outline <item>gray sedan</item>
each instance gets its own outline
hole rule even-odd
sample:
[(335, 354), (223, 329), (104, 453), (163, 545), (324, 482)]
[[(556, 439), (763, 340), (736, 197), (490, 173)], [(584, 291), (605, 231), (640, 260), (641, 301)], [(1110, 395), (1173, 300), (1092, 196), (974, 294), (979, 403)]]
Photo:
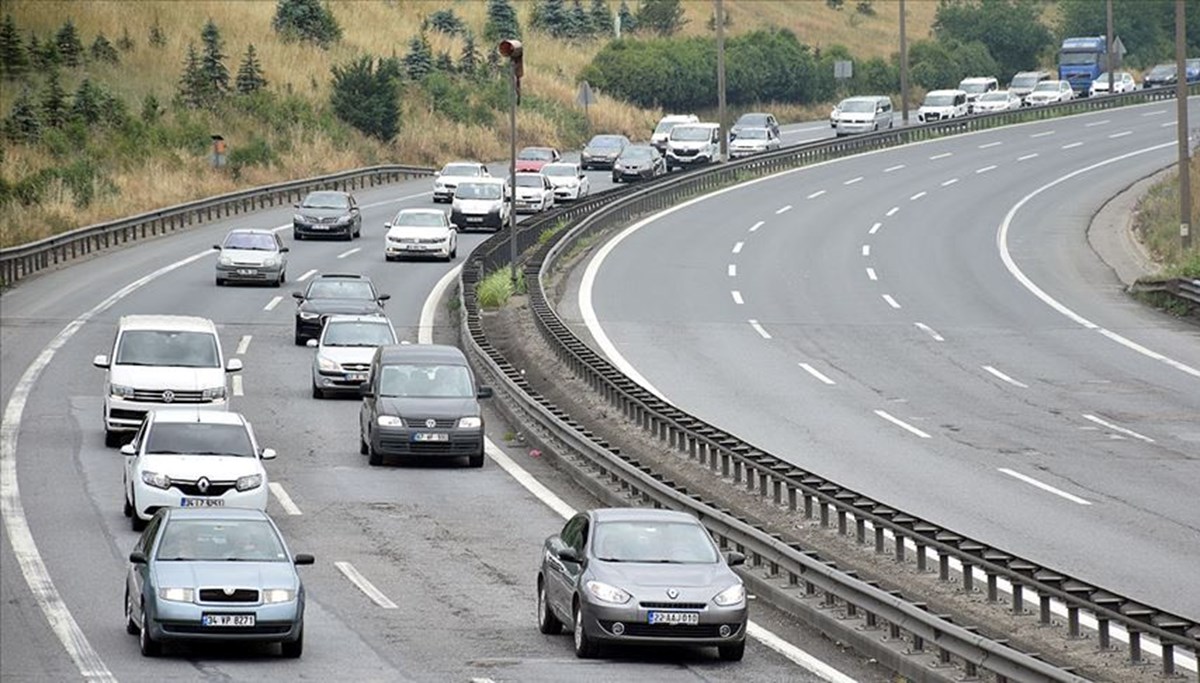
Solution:
[(274, 231), (260, 229), (236, 229), (229, 232), (222, 243), (213, 246), (219, 253), (215, 269), (215, 282), (219, 287), (229, 282), (253, 282), (268, 283), (276, 287), (286, 282), (287, 254), (289, 250)]
[(138, 637), (143, 656), (158, 656), (165, 641), (229, 641), (280, 642), (283, 657), (299, 658), (303, 650), (305, 591), (294, 566), (313, 564), (313, 556), (304, 554), (291, 555), (273, 521), (262, 511), (238, 508), (216, 509), (163, 508), (151, 519), (130, 555), (124, 598), (126, 631)]
[(566, 623), (572, 625), (575, 656), (588, 659), (597, 655), (601, 643), (717, 646), (721, 660), (740, 661), (744, 653), (748, 607), (743, 580), (729, 568), (745, 562), (743, 554), (732, 552), (724, 557), (705, 529), (692, 515), (668, 510), (636, 508), (607, 508), (578, 513), (559, 532), (545, 541), (537, 584), (539, 628), (543, 634), (557, 634)]

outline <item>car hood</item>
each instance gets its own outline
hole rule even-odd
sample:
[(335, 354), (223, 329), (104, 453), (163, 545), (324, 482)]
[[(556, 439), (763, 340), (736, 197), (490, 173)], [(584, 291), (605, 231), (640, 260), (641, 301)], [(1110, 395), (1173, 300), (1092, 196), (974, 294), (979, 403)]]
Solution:
[(729, 143), (730, 148), (763, 148), (767, 146), (768, 141), (755, 139), (754, 140), (746, 139), (738, 139)]
[(638, 588), (657, 588), (664, 587), (687, 588), (697, 588), (711, 586), (714, 594), (739, 580), (724, 563), (704, 564), (658, 564), (636, 563), (609, 563), (595, 562), (589, 565), (593, 575), (597, 579), (635, 593)]
[(221, 368), (200, 368), (126, 365), (112, 365), (109, 372), (109, 380), (111, 384), (129, 386), (146, 390), (179, 390), (192, 391), (225, 386), (225, 371)]
[(641, 168), (648, 167), (652, 164), (651, 160), (645, 159), (639, 159), (617, 158), (614, 163), (622, 166), (626, 168)]
[(326, 314), (351, 314), (368, 315), (378, 312), (380, 308), (377, 302), (372, 300), (321, 298), (323, 299), (306, 300), (300, 305), (300, 310), (307, 312)]
[(320, 349), (319, 355), (340, 364), (370, 364), (377, 348), (373, 346), (325, 346)]
[(607, 147), (594, 147), (588, 146), (583, 149), (583, 154), (587, 156), (610, 158), (614, 158), (619, 155), (621, 150), (619, 148)]
[(462, 176), (442, 175), (435, 179), (435, 183), (439, 184), (456, 186), (461, 183), (475, 181), (480, 179), (480, 176)]
[(702, 141), (669, 141), (669, 149), (680, 150), (700, 150), (706, 147), (709, 143)]
[(446, 238), (449, 234), (449, 229), (441, 227), (415, 226), (394, 226), (387, 231), (386, 235), (387, 239), (415, 239), (419, 238), (440, 239)]
[(922, 105), (919, 109), (920, 112), (947, 112), (952, 111), (956, 108), (952, 105)]
[(498, 199), (487, 200), (481, 199), (459, 199), (457, 198), (453, 201), (452, 208), (463, 213), (472, 214), (484, 214), (492, 212), (499, 212), (502, 207), (502, 200)]
[(148, 454), (139, 457), (139, 467), (141, 471), (148, 471), (164, 474), (174, 480), (195, 481), (202, 477), (206, 477), (211, 481), (232, 481), (244, 475), (263, 474), (265, 480), (265, 472), (260, 459), (249, 457), (201, 455), (182, 455), (170, 454), (156, 455)]
[(518, 187), (516, 191), (517, 197), (523, 199), (536, 199), (541, 197), (545, 192), (544, 188)]
[(402, 417), (411, 416), (448, 419), (480, 415), (478, 403), (474, 397), (467, 398), (383, 397), (379, 400), (379, 414), (393, 415)]
[(570, 187), (578, 184), (579, 180), (576, 178), (569, 176), (548, 176), (551, 186), (556, 188), (561, 187)]
[(274, 259), (281, 255), (276, 252), (272, 251), (241, 249), (231, 249), (227, 248), (221, 250), (220, 256), (229, 259), (238, 264), (257, 265), (262, 266), (267, 259)]
[(315, 218), (349, 217), (350, 212), (345, 209), (299, 207), (296, 212), (304, 216)]
[(1057, 99), (1060, 95), (1056, 92), (1034, 92), (1029, 95), (1028, 99), (1038, 100)]
[(539, 160), (527, 160), (519, 159), (515, 161), (516, 172), (529, 171), (540, 171), (543, 166), (550, 162)]
[(300, 582), (292, 562), (166, 561), (155, 561), (154, 566), (155, 579), (158, 587), (173, 587), (190, 588), (213, 587), (218, 588), (231, 587), (254, 588), (262, 590), (275, 588), (297, 590)]
[(851, 113), (843, 113), (839, 118), (840, 122), (853, 123), (864, 123), (873, 122), (875, 118), (874, 113), (864, 113), (855, 112)]

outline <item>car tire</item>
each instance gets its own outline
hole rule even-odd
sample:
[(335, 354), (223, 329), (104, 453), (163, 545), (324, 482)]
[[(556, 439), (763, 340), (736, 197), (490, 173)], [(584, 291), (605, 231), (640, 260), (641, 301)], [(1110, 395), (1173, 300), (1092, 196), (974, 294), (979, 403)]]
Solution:
[(298, 346), (304, 346), (307, 340), (297, 331), (294, 335), (294, 344)]
[(359, 225), (355, 230), (353, 236), (356, 239), (361, 238), (361, 224), (359, 224)]
[(563, 625), (554, 613), (548, 602), (545, 593), (545, 583), (543, 577), (539, 576), (537, 588), (537, 612), (539, 630), (542, 634), (551, 635), (557, 635), (561, 633)]
[(383, 466), (383, 457), (369, 442), (367, 445), (367, 452), (369, 465), (374, 466)]
[(317, 399), (323, 399), (327, 396), (324, 391), (314, 384), (312, 387), (312, 393), (311, 391), (312, 398)]
[(718, 646), (718, 650), (719, 658), (723, 661), (729, 661), (731, 662), (743, 660), (745, 649), (745, 642), (744, 640), (734, 644)]
[(484, 454), (482, 453), (470, 455), (468, 462), (469, 467), (474, 468), (482, 468), (484, 464)]
[(123, 515), (127, 518), (132, 518), (134, 515), (134, 509), (132, 503), (131, 503), (127, 494), (123, 494)]
[(226, 282), (223, 278), (219, 277), (215, 277), (215, 285), (218, 286), (224, 286)]
[(587, 635), (583, 627), (582, 608), (580, 604), (576, 602), (574, 610), (573, 620), (574, 624), (573, 633), (573, 639), (574, 651), (577, 658), (582, 659), (590, 659), (596, 657), (598, 653), (598, 644), (589, 637)]
[(360, 455), (369, 455), (369, 447), (365, 439), (363, 439), (360, 432)]
[(105, 429), (105, 446), (111, 448), (120, 447), (122, 439), (119, 432)]
[(147, 520), (142, 520), (138, 512), (136, 504), (136, 498), (134, 498), (132, 502), (133, 509), (130, 521), (131, 530), (139, 533), (144, 530), (148, 522)]
[(125, 629), (127, 634), (132, 635), (139, 635), (140, 630), (136, 623), (132, 617), (132, 612), (130, 605), (128, 585), (125, 590), (124, 608), (125, 618)]
[(144, 604), (141, 610), (141, 618), (142, 626), (139, 630), (139, 647), (141, 654), (145, 657), (158, 657), (161, 653), (161, 643), (154, 640), (150, 634), (150, 630), (144, 606)]
[(280, 643), (280, 649), (282, 657), (292, 659), (301, 658), (303, 651), (304, 640), (303, 625), (298, 636), (295, 641), (285, 641)]
[(296, 241), (301, 241), (304, 239), (302, 233), (298, 231), (294, 230), (293, 233), (293, 239)]
[(280, 285), (285, 284), (287, 280), (286, 279), (286, 270), (282, 271), (281, 270), (280, 276), (278, 281)]
[(621, 177), (617, 175), (613, 175), (612, 177), (612, 181), (614, 184), (618, 184), (622, 182)]

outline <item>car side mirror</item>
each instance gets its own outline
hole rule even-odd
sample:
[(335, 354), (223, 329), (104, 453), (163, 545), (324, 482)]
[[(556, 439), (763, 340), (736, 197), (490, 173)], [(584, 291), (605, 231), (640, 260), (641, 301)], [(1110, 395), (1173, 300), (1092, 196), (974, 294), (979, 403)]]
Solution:
[(293, 561), (294, 565), (301, 566), (314, 565), (315, 559), (313, 555), (305, 553), (299, 553), (294, 556)]
[(744, 554), (737, 552), (729, 552), (726, 557), (728, 565), (732, 567), (735, 566), (744, 565), (746, 558)]
[(93, 360), (93, 366), (100, 368), (105, 368), (105, 369), (110, 367), (110, 363), (107, 355), (96, 355)]
[(580, 556), (579, 552), (573, 547), (567, 546), (557, 550), (557, 558), (563, 561), (575, 563), (580, 563), (582, 558)]
[(215, 245), (212, 245), (212, 249), (219, 251), (221, 250), (221, 246), (217, 244), (213, 244)]
[(260, 459), (265, 460), (272, 460), (277, 457), (277, 453), (274, 449), (270, 448), (264, 448), (261, 452)]
[(378, 301), (381, 301), (380, 302), (389, 300), (392, 296), (389, 294), (382, 294), (378, 296)]
[(390, 229), (393, 227), (392, 223), (388, 222), (384, 224), (384, 226), (386, 229)]
[(488, 386), (482, 386), (478, 388), (477, 394), (477, 398), (483, 399), (492, 398), (494, 393), (492, 388)]
[(299, 291), (295, 291), (292, 293), (292, 297), (298, 300), (303, 300), (304, 298), (304, 294)]
[(306, 346), (310, 348), (316, 348), (319, 344), (317, 339), (311, 339), (311, 338), (306, 341)]
[(440, 171), (435, 171), (432, 175), (436, 178), (441, 176), (441, 175)]
[(235, 358), (227, 361), (226, 368), (226, 372), (237, 372), (243, 370), (243, 363), (241, 359)]
[(364, 383), (359, 385), (358, 392), (361, 397), (370, 397), (374, 395), (372, 388), (369, 383)]
[(147, 560), (146, 556), (144, 552), (140, 550), (135, 550), (130, 553), (129, 557), (129, 561), (134, 564), (146, 564)]
[(280, 253), (285, 253), (290, 252), (290, 248), (286, 246), (280, 248)]
[(136, 456), (136, 449), (132, 443), (128, 443), (121, 446), (120, 451), (123, 456)]

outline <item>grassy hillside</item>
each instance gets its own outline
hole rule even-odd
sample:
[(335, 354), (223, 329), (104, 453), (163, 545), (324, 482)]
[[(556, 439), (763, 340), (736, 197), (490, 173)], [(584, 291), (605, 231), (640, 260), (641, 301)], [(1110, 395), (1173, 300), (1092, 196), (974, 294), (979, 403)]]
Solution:
[[(329, 107), (331, 68), (363, 54), (404, 56), (425, 15), (451, 7), (480, 36), (487, 6), (482, 0), (335, 0), (329, 4), (345, 35), (327, 52), (303, 43), (285, 43), (270, 29), (276, 3), (272, 0), (126, 1), (57, 2), (50, 0), (9, 0), (3, 5), (26, 40), (31, 32), (44, 42), (68, 19), (72, 19), (86, 47), (101, 33), (114, 43), (127, 31), (134, 44), (115, 65), (93, 62), (61, 72), (68, 97), (86, 75), (125, 103), (132, 118), (137, 119), (145, 97), (152, 94), (166, 109), (160, 123), (150, 132), (95, 130), (89, 135), (57, 134), (53, 144), (5, 144), (0, 178), (11, 187), (43, 172), (47, 189), (33, 206), (11, 201), (0, 207), (0, 245), (18, 244), (82, 225), (246, 186), (383, 162), (437, 165), (458, 157), (501, 158), (506, 154), (507, 119), (502, 112), (480, 124), (453, 123), (434, 111), (435, 104), (420, 89), (408, 89), (402, 100), (400, 135), (388, 144), (361, 135), (333, 117)], [(525, 34), (527, 75), (522, 87), (531, 103), (519, 113), (519, 142), (575, 147), (586, 134), (575, 99), (577, 75), (604, 43), (570, 44), (533, 33), (528, 26), (532, 2), (515, 2)], [(791, 29), (805, 43), (822, 48), (841, 43), (861, 57), (887, 56), (896, 50), (898, 6), (889, 0), (875, 0), (875, 16), (860, 15), (849, 1), (841, 11), (830, 9), (823, 0), (725, 0), (733, 35), (771, 26)], [(200, 44), (200, 29), (210, 17), (220, 28), (228, 70), (234, 74), (248, 44), (254, 43), (275, 100), (268, 106), (244, 104), (215, 112), (178, 110), (169, 105), (178, 85), (188, 43)], [(661, 112), (643, 110), (602, 96), (590, 111), (592, 128), (643, 138)], [(259, 164), (246, 166), (236, 179), (227, 169), (210, 169), (206, 156), (211, 132), (225, 136), (231, 149), (260, 149)], [(938, 3), (909, 0), (909, 26), (912, 40), (927, 36)], [(707, 35), (712, 2), (685, 1), (685, 35)], [(34, 74), (19, 82), (6, 80), (0, 95), (0, 115), (6, 115), (23, 88), (42, 89), (45, 75)], [(94, 176), (95, 199), (84, 203), (64, 174), (50, 171), (69, 167)], [(446, 51), (457, 61), (462, 49), (461, 39), (428, 32), (434, 54)], [(166, 42), (157, 48), (147, 41), (153, 25), (160, 26)]]

